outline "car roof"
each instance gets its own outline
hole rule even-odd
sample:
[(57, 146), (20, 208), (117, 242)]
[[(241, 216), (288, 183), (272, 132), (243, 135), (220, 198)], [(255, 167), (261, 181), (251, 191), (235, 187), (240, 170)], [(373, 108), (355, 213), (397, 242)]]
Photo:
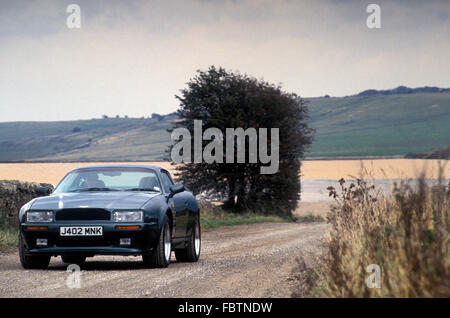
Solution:
[(162, 168), (157, 166), (144, 164), (100, 164), (102, 165), (97, 165), (81, 166), (71, 170), (71, 172), (73, 171), (86, 169), (99, 168), (142, 168), (151, 169), (159, 172), (162, 170), (166, 170)]

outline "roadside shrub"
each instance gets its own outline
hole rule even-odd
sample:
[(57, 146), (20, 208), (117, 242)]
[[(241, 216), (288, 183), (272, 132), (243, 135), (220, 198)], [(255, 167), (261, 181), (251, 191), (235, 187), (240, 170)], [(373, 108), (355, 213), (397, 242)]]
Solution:
[[(340, 179), (340, 191), (332, 187), (328, 188), (330, 196), (334, 198), (336, 203), (327, 216), (327, 221), (332, 225), (329, 240), (325, 245), (325, 255), (314, 265), (312, 270), (303, 268), (301, 273), (318, 277), (305, 294), (310, 296), (327, 297), (450, 297), (449, 215), (450, 205), (450, 185), (445, 185), (441, 177), (436, 185), (429, 185), (423, 174), (415, 183), (405, 181), (395, 184), (392, 194), (386, 197), (372, 185), (361, 179), (348, 185), (344, 179)], [(366, 268), (373, 263), (380, 267), (380, 288), (369, 288), (366, 282), (372, 273)]]

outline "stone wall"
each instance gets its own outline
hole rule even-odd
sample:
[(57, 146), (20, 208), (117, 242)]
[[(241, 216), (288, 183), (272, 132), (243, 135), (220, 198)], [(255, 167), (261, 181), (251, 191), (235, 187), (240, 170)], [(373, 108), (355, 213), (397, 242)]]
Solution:
[(42, 183), (37, 183), (25, 182), (14, 180), (0, 180), (0, 226), (9, 225), (18, 225), (18, 214), (22, 206), (34, 198), (38, 196), (35, 192), (36, 188), (40, 186), (46, 186), (53, 189), (53, 185)]

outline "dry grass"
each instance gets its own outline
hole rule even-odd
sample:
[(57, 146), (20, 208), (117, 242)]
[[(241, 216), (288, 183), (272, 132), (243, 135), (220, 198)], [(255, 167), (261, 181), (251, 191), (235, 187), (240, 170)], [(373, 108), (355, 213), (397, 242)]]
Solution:
[[(329, 191), (336, 201), (327, 218), (332, 227), (329, 239), (324, 245), (325, 251), (324, 256), (319, 259), (316, 264), (307, 266), (301, 257), (296, 270), (300, 287), (294, 296), (343, 297), (450, 297), (449, 213), (450, 209), (450, 189), (441, 178), (438, 185), (428, 186), (423, 175), (416, 183), (402, 182), (396, 185), (391, 196), (385, 197), (366, 181), (359, 179), (356, 184), (347, 184), (342, 178), (340, 191), (330, 187)], [(367, 272), (367, 267), (371, 264), (378, 264), (381, 270), (380, 288), (369, 288), (365, 282), (373, 272)]]

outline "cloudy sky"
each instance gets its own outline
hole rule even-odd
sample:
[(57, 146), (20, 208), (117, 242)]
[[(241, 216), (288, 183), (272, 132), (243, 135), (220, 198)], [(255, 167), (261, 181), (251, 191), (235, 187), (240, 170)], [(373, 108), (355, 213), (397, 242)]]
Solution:
[[(198, 69), (205, 69), (210, 65), (222, 66), (230, 70), (237, 70), (274, 83), (282, 83), (285, 90), (295, 92), (303, 97), (321, 96), (327, 94), (334, 96), (350, 95), (369, 88), (388, 89), (401, 85), (450, 87), (450, 1), (403, 1), (273, 0), (163, 0), (152, 1), (74, 0), (36, 1), (0, 0), (0, 121), (63, 120), (99, 118), (102, 114), (136, 117), (147, 116), (154, 112), (165, 114), (177, 110), (178, 103), (174, 97)], [(381, 29), (369, 29), (365, 23), (369, 14), (365, 10), (370, 3), (377, 3), (381, 9)], [(76, 3), (81, 9), (81, 29), (67, 28), (67, 5)]]

